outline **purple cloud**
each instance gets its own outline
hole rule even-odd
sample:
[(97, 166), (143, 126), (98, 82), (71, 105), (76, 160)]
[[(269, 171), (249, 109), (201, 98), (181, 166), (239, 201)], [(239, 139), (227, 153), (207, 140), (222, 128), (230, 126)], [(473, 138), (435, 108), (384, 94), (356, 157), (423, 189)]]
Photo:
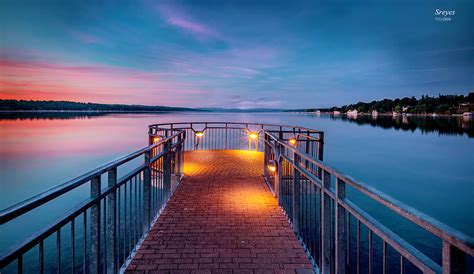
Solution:
[(165, 19), (167, 23), (171, 25), (187, 32), (190, 32), (194, 35), (199, 39), (216, 37), (218, 36), (216, 32), (208, 26), (198, 21), (188, 14), (183, 9), (173, 5), (158, 5), (157, 9), (160, 15)]

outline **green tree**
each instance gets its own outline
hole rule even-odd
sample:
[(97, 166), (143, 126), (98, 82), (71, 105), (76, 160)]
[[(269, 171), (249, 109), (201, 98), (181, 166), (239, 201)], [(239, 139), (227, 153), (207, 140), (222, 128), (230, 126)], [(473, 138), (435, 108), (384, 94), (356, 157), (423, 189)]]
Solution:
[(435, 111), (437, 113), (444, 114), (448, 112), (449, 112), (450, 106), (447, 104), (442, 104), (438, 106)]

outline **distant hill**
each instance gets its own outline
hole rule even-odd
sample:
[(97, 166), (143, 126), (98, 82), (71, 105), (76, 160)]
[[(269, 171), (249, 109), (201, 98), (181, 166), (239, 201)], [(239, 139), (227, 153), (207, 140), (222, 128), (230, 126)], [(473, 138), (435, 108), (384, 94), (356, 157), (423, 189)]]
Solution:
[(95, 112), (99, 111), (106, 112), (150, 112), (173, 111), (192, 111), (215, 112), (272, 112), (283, 111), (280, 109), (270, 109), (258, 108), (254, 109), (220, 108), (183, 108), (179, 107), (157, 106), (134, 105), (116, 104), (107, 104), (89, 103), (65, 101), (46, 101), (24, 100), (8, 100), (0, 99), (0, 111), (67, 111), (90, 112)]
[(117, 104), (104, 104), (63, 101), (44, 101), (22, 100), (0, 100), (0, 111), (106, 111), (110, 112), (114, 111), (121, 112), (140, 112), (179, 111), (203, 111), (198, 109), (174, 107), (160, 106), (131, 105)]
[(282, 109), (258, 108), (247, 109), (229, 108), (199, 108), (199, 110), (217, 112), (281, 112), (286, 111)]

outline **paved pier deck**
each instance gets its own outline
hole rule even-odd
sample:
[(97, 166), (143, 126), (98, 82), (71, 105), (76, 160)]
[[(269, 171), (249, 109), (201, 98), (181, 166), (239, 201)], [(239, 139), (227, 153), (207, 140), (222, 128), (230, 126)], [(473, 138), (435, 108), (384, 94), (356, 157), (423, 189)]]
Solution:
[(312, 266), (275, 199), (265, 184), (262, 176), (263, 168), (263, 153), (247, 151), (193, 151), (185, 154), (185, 178), (174, 194), (166, 208), (127, 268), (127, 272), (147, 271), (152, 272), (179, 273), (311, 273)]

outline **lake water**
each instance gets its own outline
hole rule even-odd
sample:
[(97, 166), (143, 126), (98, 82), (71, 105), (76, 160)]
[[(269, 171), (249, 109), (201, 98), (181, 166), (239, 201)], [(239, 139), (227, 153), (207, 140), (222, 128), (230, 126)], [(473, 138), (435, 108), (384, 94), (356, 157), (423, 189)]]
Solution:
[[(1, 114), (0, 122), (0, 208), (5, 208), (125, 154), (135, 151), (147, 144), (147, 125), (155, 123), (199, 121), (221, 121), (254, 122), (297, 125), (325, 131), (324, 161), (350, 177), (367, 184), (467, 234), (474, 236), (474, 126), (472, 121), (460, 118), (380, 117), (376, 120), (368, 118), (351, 119), (303, 114), (283, 113), (183, 113), (86, 115), (82, 114), (42, 114), (34, 118), (29, 114)], [(0, 227), (0, 251), (28, 235), (38, 226), (50, 221), (64, 210), (63, 206), (53, 205), (45, 214)], [(431, 243), (429, 238), (419, 237), (416, 228), (402, 224), (383, 212), (372, 208), (371, 212), (396, 231), (405, 234), (416, 246), (426, 250), (437, 250), (437, 245)]]

